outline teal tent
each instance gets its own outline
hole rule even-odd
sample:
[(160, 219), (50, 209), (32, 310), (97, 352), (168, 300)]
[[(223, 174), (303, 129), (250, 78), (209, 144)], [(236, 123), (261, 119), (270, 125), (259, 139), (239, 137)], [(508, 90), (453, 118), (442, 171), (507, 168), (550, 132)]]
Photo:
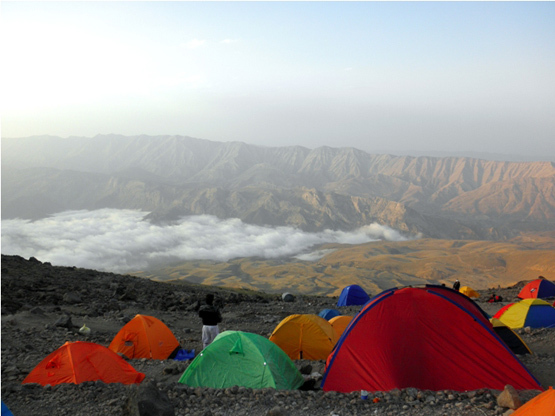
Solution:
[(225, 331), (218, 335), (213, 342), (204, 349), (192, 362), (187, 368), (178, 382), (194, 387), (225, 388), (235, 386), (241, 386), (256, 389), (269, 387), (282, 390), (287, 389), (298, 389), (304, 382), (304, 378), (284, 351), (268, 339), (256, 334), (238, 331)]

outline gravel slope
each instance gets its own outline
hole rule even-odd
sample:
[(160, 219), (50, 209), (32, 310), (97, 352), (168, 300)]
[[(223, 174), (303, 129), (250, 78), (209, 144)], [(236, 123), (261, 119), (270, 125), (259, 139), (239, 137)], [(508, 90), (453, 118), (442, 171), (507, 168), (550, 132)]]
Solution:
[[(2, 328), (1, 351), (2, 399), (15, 415), (73, 415), (138, 415), (136, 399), (157, 393), (172, 412), (165, 414), (213, 416), (234, 415), (368, 415), (493, 415), (506, 413), (507, 409), (497, 406), (498, 391), (483, 390), (459, 393), (448, 391), (432, 392), (409, 389), (370, 393), (369, 400), (361, 400), (360, 393), (343, 394), (323, 391), (317, 387), (324, 370), (324, 362), (295, 361), (296, 365), (315, 381), (316, 388), (312, 390), (280, 391), (269, 389), (255, 390), (238, 387), (220, 390), (189, 387), (176, 383), (188, 364), (172, 360), (130, 360), (134, 368), (146, 374), (146, 379), (139, 387), (97, 382), (49, 387), (34, 385), (21, 385), (21, 381), (44, 357), (67, 341), (86, 340), (107, 346), (122, 325), (138, 313), (156, 316), (172, 330), (184, 348), (201, 351), (201, 323), (194, 309), (208, 292), (214, 292), (222, 307), (224, 321), (220, 328), (257, 333), (267, 337), (282, 319), (293, 313), (316, 313), (325, 308), (335, 308), (336, 298), (301, 296), (291, 303), (282, 302), (280, 296), (186, 284), (159, 283), (139, 278), (70, 267), (54, 267), (31, 258), (27, 260), (17, 256), (2, 256)], [(555, 328), (519, 332), (535, 354), (519, 357), (544, 387), (555, 384)], [(496, 290), (508, 301), (514, 301), (520, 287)], [(478, 302), (485, 311), (492, 314), (508, 302), (493, 304)], [(523, 403), (536, 395), (538, 391), (518, 392)], [(86, 338), (77, 331), (84, 324), (91, 328), (91, 334)], [(344, 314), (355, 315), (359, 307), (341, 308)]]

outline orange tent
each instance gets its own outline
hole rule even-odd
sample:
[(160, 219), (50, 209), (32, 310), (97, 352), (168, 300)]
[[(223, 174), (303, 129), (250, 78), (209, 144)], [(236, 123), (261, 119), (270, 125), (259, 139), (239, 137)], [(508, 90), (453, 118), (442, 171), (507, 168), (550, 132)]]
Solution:
[(173, 333), (163, 322), (156, 318), (149, 316), (137, 314), (134, 318), (121, 328), (112, 341), (108, 348), (114, 352), (122, 354), (130, 359), (137, 358), (143, 358), (164, 360), (169, 358), (171, 354), (179, 348), (179, 343)]
[(21, 383), (37, 383), (43, 385), (55, 385), (63, 383), (79, 384), (83, 382), (101, 380), (106, 383), (138, 384), (145, 378), (145, 374), (138, 372), (122, 358), (105, 347), (94, 343), (78, 341), (74, 342), (67, 342), (62, 346), (42, 360)]
[(330, 323), (335, 331), (337, 335), (337, 339), (340, 340), (339, 339), (353, 318), (352, 316), (340, 315), (342, 316), (337, 316), (329, 320)]
[(553, 387), (549, 387), (549, 389), (540, 394), (523, 405), (515, 411), (512, 415), (515, 416), (527, 416), (550, 415), (555, 415), (555, 391)]
[(314, 360), (325, 360), (328, 356), (336, 343), (338, 339), (336, 332), (328, 321), (314, 314), (295, 314), (289, 316), (280, 322), (271, 335), (269, 339), (276, 344), (293, 360), (301, 359)]

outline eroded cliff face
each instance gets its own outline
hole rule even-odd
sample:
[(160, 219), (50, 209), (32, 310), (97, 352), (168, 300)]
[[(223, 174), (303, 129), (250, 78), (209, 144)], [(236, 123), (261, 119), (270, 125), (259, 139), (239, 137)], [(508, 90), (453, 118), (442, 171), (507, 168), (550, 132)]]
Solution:
[(235, 217), (259, 225), (290, 225), (309, 231), (332, 229), (350, 229), (376, 222), (410, 233), (419, 232), (430, 237), (492, 239), (512, 237), (521, 230), (555, 229), (555, 166), (549, 162), (501, 162), (467, 158), (404, 157), (369, 154), (357, 149), (323, 147), (312, 150), (298, 146), (268, 148), (237, 142), (222, 143), (177, 136), (145, 136), (129, 137), (111, 135), (88, 138), (37, 137), (2, 140), (2, 218), (38, 218), (67, 209), (128, 208), (151, 211), (150, 219), (162, 221), (193, 214), (211, 214), (223, 218)]

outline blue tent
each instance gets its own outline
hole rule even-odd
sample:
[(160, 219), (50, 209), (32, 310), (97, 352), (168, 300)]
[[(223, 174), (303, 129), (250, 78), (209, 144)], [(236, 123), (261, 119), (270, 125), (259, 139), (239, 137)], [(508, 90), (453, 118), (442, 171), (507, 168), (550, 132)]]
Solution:
[(366, 304), (370, 299), (369, 295), (358, 285), (351, 285), (344, 288), (341, 293), (338, 301), (337, 306), (362, 305)]
[(13, 416), (13, 414), (8, 408), (2, 400), (1, 402), (1, 416)]
[(329, 321), (331, 319), (336, 316), (342, 315), (341, 314), (341, 312), (335, 309), (324, 309), (317, 315)]

